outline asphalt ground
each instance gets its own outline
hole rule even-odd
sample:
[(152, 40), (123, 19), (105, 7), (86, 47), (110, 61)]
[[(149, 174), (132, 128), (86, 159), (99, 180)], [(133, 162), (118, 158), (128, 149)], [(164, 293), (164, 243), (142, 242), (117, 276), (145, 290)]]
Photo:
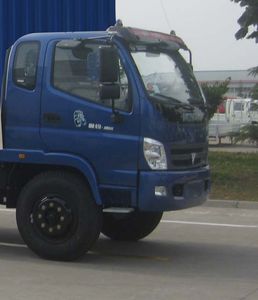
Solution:
[(70, 299), (119, 300), (146, 299), (151, 300), (168, 299), (215, 300), (239, 299), (258, 300), (258, 209), (227, 207), (221, 207), (218, 202), (217, 207), (205, 206), (181, 211), (165, 213), (161, 223), (151, 235), (142, 241), (134, 243), (122, 242), (114, 242), (102, 236), (91, 251), (79, 261), (66, 263), (43, 260), (34, 255), (24, 244), (20, 237), (16, 227), (14, 211), (10, 210), (0, 209), (0, 291), (1, 299), (7, 300), (12, 299), (26, 300), (33, 299)]

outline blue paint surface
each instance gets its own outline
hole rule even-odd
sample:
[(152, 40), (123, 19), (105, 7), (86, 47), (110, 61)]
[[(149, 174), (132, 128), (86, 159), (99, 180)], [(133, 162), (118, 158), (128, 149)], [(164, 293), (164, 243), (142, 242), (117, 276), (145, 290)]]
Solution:
[(0, 0), (0, 78), (2, 77), (5, 53), (8, 48), (20, 37), (28, 33), (39, 32), (54, 32), (77, 31), (82, 31), (105, 30), (111, 25), (115, 24), (115, 0), (31, 0)]

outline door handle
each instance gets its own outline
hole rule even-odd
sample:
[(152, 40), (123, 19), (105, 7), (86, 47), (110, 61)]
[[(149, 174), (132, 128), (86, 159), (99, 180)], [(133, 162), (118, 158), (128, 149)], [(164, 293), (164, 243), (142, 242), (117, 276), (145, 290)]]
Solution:
[(59, 114), (55, 113), (44, 113), (43, 115), (43, 119), (45, 123), (56, 124), (60, 123), (61, 122), (61, 118)]

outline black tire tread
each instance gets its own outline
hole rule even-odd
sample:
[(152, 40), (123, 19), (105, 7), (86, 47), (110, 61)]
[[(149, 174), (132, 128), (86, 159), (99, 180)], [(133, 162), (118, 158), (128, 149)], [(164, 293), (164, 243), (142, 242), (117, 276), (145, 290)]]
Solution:
[[(37, 254), (42, 257), (47, 259), (68, 261), (77, 259), (86, 253), (92, 246), (97, 239), (99, 235), (101, 227), (101, 209), (97, 206), (92, 197), (90, 190), (87, 186), (86, 182), (79, 176), (70, 172), (56, 171), (48, 171), (35, 176), (32, 180), (28, 182), (22, 190), (17, 201), (16, 216), (18, 228), (22, 237), (27, 245)], [(32, 208), (34, 199), (41, 193), (44, 194), (44, 191), (48, 186), (50, 190), (53, 189), (58, 188), (61, 194), (68, 194), (73, 195), (73, 201), (77, 201), (75, 205), (78, 205), (78, 228), (71, 238), (62, 244), (52, 244), (47, 242), (36, 235), (28, 219), (29, 210)]]
[(143, 238), (147, 236), (156, 228), (160, 221), (162, 217), (162, 212), (134, 212), (129, 214), (125, 214), (118, 216), (114, 214), (108, 213), (103, 213), (103, 223), (101, 232), (108, 237), (115, 240), (126, 241), (136, 241)]

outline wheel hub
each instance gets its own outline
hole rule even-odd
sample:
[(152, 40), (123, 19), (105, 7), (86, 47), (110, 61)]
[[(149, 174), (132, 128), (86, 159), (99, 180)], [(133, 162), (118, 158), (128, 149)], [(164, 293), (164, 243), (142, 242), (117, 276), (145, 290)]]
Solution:
[(64, 237), (70, 229), (73, 219), (72, 210), (67, 206), (65, 201), (57, 197), (46, 197), (37, 203), (36, 204), (32, 214), (31, 222), (34, 223), (40, 232), (47, 237), (52, 238)]

